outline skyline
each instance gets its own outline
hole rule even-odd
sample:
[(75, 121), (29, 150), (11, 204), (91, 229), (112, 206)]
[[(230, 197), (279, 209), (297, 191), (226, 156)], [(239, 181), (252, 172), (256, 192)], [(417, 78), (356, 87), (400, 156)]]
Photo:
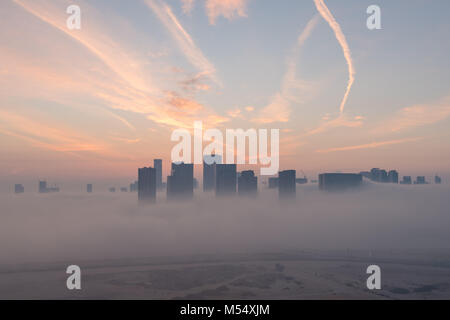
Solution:
[[(316, 1), (288, 2), (287, 7), (271, 1), (257, 0), (243, 1), (133, 1), (125, 6), (119, 1), (109, 1), (107, 7), (100, 1), (76, 1), (82, 11), (82, 30), (65, 29), (67, 1), (2, 1), (0, 22), (1, 56), (4, 63), (0, 68), (0, 142), (6, 151), (0, 159), (0, 178), (10, 180), (47, 176), (51, 180), (89, 177), (93, 180), (109, 178), (113, 172), (120, 179), (135, 177), (135, 168), (150, 165), (153, 158), (163, 158), (163, 175), (167, 177), (171, 146), (170, 135), (176, 128), (191, 128), (195, 120), (202, 121), (207, 128), (280, 129), (280, 171), (288, 169), (304, 170), (308, 174), (329, 171), (357, 172), (367, 169), (368, 162), (374, 167), (399, 168), (407, 175), (440, 175), (445, 178), (450, 174), (450, 124), (449, 60), (446, 54), (450, 48), (448, 33), (450, 25), (445, 13), (450, 4), (444, 1), (389, 2), (377, 1), (381, 9), (382, 30), (368, 30), (366, 25), (368, 1), (351, 1), (345, 8), (336, 1)], [(257, 166), (242, 166), (242, 170), (256, 170)]]

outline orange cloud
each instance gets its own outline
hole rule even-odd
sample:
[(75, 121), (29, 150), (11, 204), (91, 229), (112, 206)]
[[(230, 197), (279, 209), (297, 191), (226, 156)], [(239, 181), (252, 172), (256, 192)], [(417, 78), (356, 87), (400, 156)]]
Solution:
[(347, 151), (363, 149), (376, 148), (391, 145), (417, 141), (423, 139), (421, 138), (408, 138), (404, 139), (392, 140), (388, 141), (374, 142), (366, 144), (350, 146), (333, 148), (323, 149), (316, 150), (316, 152), (323, 153), (327, 153), (341, 151)]
[(215, 24), (217, 17), (222, 16), (230, 20), (236, 17), (247, 17), (246, 8), (248, 0), (206, 0), (205, 6), (208, 17), (211, 24)]
[(417, 105), (403, 108), (394, 115), (390, 116), (388, 120), (385, 120), (372, 131), (379, 134), (398, 132), (414, 128), (433, 124), (444, 120), (450, 117), (450, 96), (449, 96), (436, 103)]

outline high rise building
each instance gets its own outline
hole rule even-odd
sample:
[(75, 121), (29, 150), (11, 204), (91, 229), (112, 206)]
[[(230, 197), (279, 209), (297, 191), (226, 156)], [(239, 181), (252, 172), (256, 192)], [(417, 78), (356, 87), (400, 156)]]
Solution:
[(254, 171), (250, 170), (246, 171), (242, 171), (239, 175), (238, 180), (238, 194), (241, 196), (255, 196), (257, 193), (257, 178), (254, 174)]
[(156, 171), (156, 187), (158, 190), (162, 188), (163, 184), (162, 183), (162, 160), (160, 159), (154, 159), (154, 168)]
[(324, 173), (319, 175), (319, 189), (327, 191), (338, 191), (347, 189), (360, 187), (362, 184), (362, 174), (344, 173)]
[(236, 185), (237, 179), (236, 164), (216, 164), (215, 167), (215, 192), (216, 196), (220, 196), (233, 195), (236, 193)]
[(15, 184), (15, 189), (14, 189), (16, 194), (24, 193), (24, 186), (21, 184)]
[(399, 180), (399, 176), (397, 171), (395, 170), (391, 170), (390, 172), (389, 170), (388, 177), (388, 182), (398, 184)]
[(215, 189), (215, 174), (216, 164), (222, 164), (222, 158), (220, 155), (216, 155), (212, 154), (213, 155), (208, 155), (204, 156), (203, 163), (203, 191), (211, 191)]
[(144, 167), (138, 169), (138, 201), (141, 203), (151, 203), (156, 201), (156, 169), (151, 167)]
[(46, 193), (48, 192), (47, 187), (47, 182), (45, 181), (39, 181), (39, 193)]
[(370, 180), (378, 182), (381, 182), (381, 172), (379, 168), (372, 168), (370, 172)]
[(88, 193), (92, 193), (93, 189), (93, 185), (91, 184), (87, 184), (86, 188), (87, 192)]
[(136, 182), (131, 183), (129, 187), (130, 192), (134, 192), (138, 191), (138, 181), (134, 181)]
[(193, 198), (193, 189), (194, 185), (193, 170), (193, 164), (177, 163), (172, 163), (171, 170), (171, 175), (167, 177), (167, 199), (171, 200), (182, 199), (189, 199)]
[(278, 183), (279, 197), (282, 198), (288, 198), (295, 197), (296, 195), (296, 171), (294, 170), (286, 170), (284, 171), (280, 171), (278, 177)]
[(278, 177), (270, 177), (268, 180), (268, 185), (269, 189), (273, 189), (278, 188), (278, 184), (279, 180)]
[(434, 181), (435, 179), (435, 184), (441, 184), (442, 180), (441, 177), (440, 177), (437, 175), (435, 175)]
[(408, 185), (412, 184), (412, 177), (410, 176), (403, 176), (403, 180), (399, 183), (401, 184), (405, 184), (407, 185), (410, 184)]
[(39, 187), (38, 192), (41, 193), (47, 193), (58, 192), (60, 191), (59, 187), (58, 187), (55, 185), (51, 187), (48, 187), (46, 181), (39, 181)]
[(415, 180), (414, 184), (427, 184), (425, 177), (426, 176), (417, 176), (416, 181)]

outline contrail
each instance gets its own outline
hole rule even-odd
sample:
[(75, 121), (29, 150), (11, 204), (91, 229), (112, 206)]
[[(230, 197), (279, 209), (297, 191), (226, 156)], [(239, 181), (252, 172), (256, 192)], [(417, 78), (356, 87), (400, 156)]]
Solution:
[(337, 39), (342, 48), (344, 55), (348, 65), (349, 78), (347, 88), (344, 96), (340, 106), (340, 113), (342, 114), (349, 94), (354, 81), (355, 70), (354, 69), (350, 50), (347, 43), (345, 36), (342, 31), (339, 25), (336, 21), (331, 13), (325, 4), (323, 0), (314, 0), (317, 9), (326, 22), (328, 23), (334, 32)]

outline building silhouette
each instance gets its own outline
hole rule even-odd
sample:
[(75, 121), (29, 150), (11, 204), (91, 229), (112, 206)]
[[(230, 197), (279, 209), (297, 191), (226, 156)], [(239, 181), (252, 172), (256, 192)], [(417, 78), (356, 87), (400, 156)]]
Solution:
[(86, 188), (87, 192), (88, 193), (92, 193), (93, 191), (93, 185), (91, 184), (87, 184)]
[(412, 184), (412, 177), (410, 176), (403, 176), (403, 178), (401, 182), (399, 183), (401, 184), (408, 185)]
[(138, 169), (138, 199), (139, 203), (143, 204), (148, 203), (152, 203), (156, 201), (156, 169), (151, 167), (144, 167)]
[(373, 168), (369, 171), (363, 171), (359, 173), (361, 175), (366, 178), (370, 179), (371, 181), (383, 183), (398, 183), (398, 178), (399, 176), (397, 171), (395, 170), (390, 170), (388, 173), (386, 170), (378, 168)]
[(192, 199), (193, 197), (194, 180), (193, 175), (193, 164), (177, 163), (172, 163), (171, 168), (171, 175), (167, 177), (167, 200), (188, 199)]
[(162, 181), (162, 160), (160, 159), (154, 159), (154, 168), (156, 171), (156, 186), (157, 190), (162, 189), (163, 186)]
[(441, 176), (440, 178), (438, 175), (435, 175), (434, 180), (436, 185), (437, 184), (441, 184), (442, 182)]
[(426, 181), (425, 176), (417, 176), (416, 181), (414, 181), (414, 184), (419, 184), (417, 185), (425, 184), (429, 184)]
[(326, 191), (339, 191), (351, 188), (356, 188), (362, 186), (362, 174), (346, 173), (324, 173), (319, 175), (319, 189)]
[(46, 181), (39, 181), (39, 185), (38, 192), (41, 193), (49, 193), (58, 192), (60, 191), (59, 186), (58, 188), (55, 184), (53, 187), (48, 187)]
[(120, 190), (122, 192), (128, 192), (128, 191), (127, 187), (121, 187)]
[(398, 184), (399, 179), (399, 175), (397, 171), (395, 170), (390, 170), (388, 174), (388, 181), (389, 183), (393, 183)]
[(222, 164), (222, 157), (219, 155), (211, 154), (213, 155), (208, 155), (204, 156), (203, 161), (203, 191), (211, 191), (215, 190), (215, 178), (216, 164)]
[(234, 195), (236, 192), (237, 173), (236, 168), (236, 164), (215, 164), (215, 192), (216, 196), (221, 196)]
[(109, 190), (109, 192), (114, 193), (116, 192), (116, 188), (114, 187), (110, 187)]
[(17, 194), (24, 193), (24, 186), (21, 184), (15, 184), (14, 192)]
[(136, 182), (131, 183), (129, 187), (130, 192), (134, 192), (138, 191), (138, 181), (134, 181)]
[(282, 198), (292, 198), (296, 196), (296, 171), (294, 170), (287, 170), (283, 171), (280, 171), (278, 175), (278, 183), (279, 197)]
[(278, 177), (270, 177), (268, 180), (268, 185), (269, 189), (274, 189), (278, 188), (278, 181), (279, 181)]
[(250, 170), (246, 171), (243, 171), (239, 174), (238, 179), (238, 194), (241, 196), (256, 196), (257, 194), (257, 178), (254, 174), (254, 171)]
[(38, 188), (39, 193), (45, 193), (49, 192), (47, 190), (47, 182), (45, 181), (39, 181), (39, 190)]

